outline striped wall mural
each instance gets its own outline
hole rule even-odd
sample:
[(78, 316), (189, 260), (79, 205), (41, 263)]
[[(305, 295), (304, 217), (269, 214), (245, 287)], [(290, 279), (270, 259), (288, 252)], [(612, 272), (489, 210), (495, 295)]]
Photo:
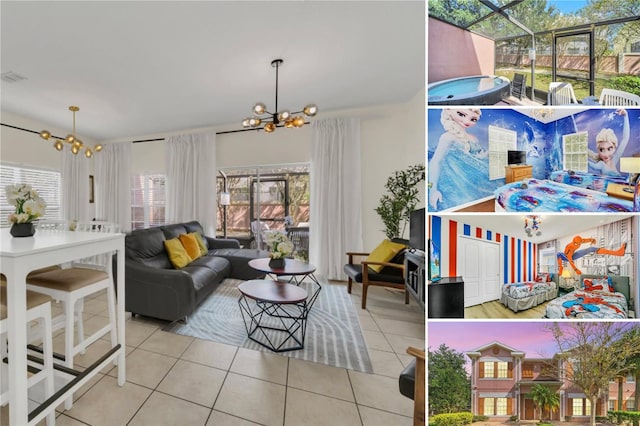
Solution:
[(441, 276), (459, 276), (459, 268), (457, 254), (457, 235), (463, 235), (485, 240), (500, 243), (502, 255), (502, 282), (506, 283), (526, 281), (532, 281), (536, 276), (537, 245), (529, 241), (513, 237), (490, 230), (470, 225), (445, 217), (430, 215), (428, 219), (428, 236), (440, 250), (441, 256)]

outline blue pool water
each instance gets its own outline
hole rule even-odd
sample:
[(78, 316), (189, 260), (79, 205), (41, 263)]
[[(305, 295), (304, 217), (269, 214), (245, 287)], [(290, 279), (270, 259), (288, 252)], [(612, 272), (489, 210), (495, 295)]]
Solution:
[(435, 85), (435, 87), (429, 89), (429, 96), (441, 96), (446, 97), (450, 95), (458, 96), (459, 95), (477, 93), (493, 89), (505, 83), (500, 77), (471, 77), (469, 78), (464, 78)]

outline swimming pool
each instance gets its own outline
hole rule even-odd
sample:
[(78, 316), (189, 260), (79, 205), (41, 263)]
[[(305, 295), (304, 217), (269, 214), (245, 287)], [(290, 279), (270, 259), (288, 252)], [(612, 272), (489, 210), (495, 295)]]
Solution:
[(496, 76), (488, 76), (475, 76), (450, 79), (437, 82), (428, 85), (428, 105), (494, 105), (510, 95), (510, 81), (504, 77)]

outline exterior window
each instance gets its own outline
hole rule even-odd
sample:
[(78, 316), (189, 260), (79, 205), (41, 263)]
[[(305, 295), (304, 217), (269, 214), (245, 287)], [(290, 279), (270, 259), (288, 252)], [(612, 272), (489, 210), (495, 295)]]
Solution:
[(608, 411), (612, 411), (616, 410), (616, 400), (610, 399), (608, 402)]
[(494, 363), (492, 362), (484, 362), (484, 377), (487, 378), (493, 378), (494, 376)]
[(582, 416), (586, 414), (584, 414), (583, 405), (583, 399), (578, 398), (574, 398), (572, 401), (572, 408), (573, 408), (572, 412), (574, 416)]
[(507, 398), (496, 398), (496, 415), (507, 415)]
[(157, 174), (144, 174), (132, 176), (131, 210), (132, 208), (132, 230), (141, 229), (165, 224), (165, 176)]
[(484, 415), (490, 416), (491, 415), (495, 415), (494, 406), (495, 408), (495, 399), (493, 398), (485, 398), (484, 401)]
[(635, 402), (634, 398), (628, 398), (626, 402), (626, 411), (635, 411)]
[(501, 362), (497, 362), (497, 377), (500, 378), (508, 378), (508, 362), (499, 361)]
[(589, 416), (590, 414), (591, 416), (591, 407), (590, 400), (588, 399), (584, 399), (585, 403), (585, 415)]
[[(47, 204), (44, 215), (42, 219), (58, 220), (61, 219), (61, 173), (57, 171), (36, 168), (25, 166), (14, 166), (7, 164), (0, 164), (0, 189), (4, 191), (4, 189), (7, 185), (18, 184), (29, 184), (37, 191), (39, 195)], [(10, 225), (7, 219), (8, 214), (15, 213), (15, 207), (9, 204), (3, 194), (0, 198), (0, 226), (7, 227)]]
[(533, 366), (530, 364), (525, 364), (523, 367), (523, 378), (532, 378), (534, 377), (534, 373)]

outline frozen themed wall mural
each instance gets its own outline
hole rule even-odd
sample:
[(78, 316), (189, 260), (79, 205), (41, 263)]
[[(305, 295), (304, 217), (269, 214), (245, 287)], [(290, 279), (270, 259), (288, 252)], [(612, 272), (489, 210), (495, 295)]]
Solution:
[(428, 159), (428, 209), (434, 212), (449, 209), (492, 196), (494, 190), (505, 184), (505, 179), (489, 179), (488, 133), (490, 125), (514, 131), (517, 135), (517, 150), (526, 151), (527, 164), (533, 166), (533, 178), (547, 179), (552, 171), (563, 170), (563, 135), (586, 131), (588, 135), (588, 172), (600, 175), (628, 175), (619, 170), (620, 158), (640, 154), (640, 109), (588, 109), (552, 122), (544, 124), (513, 109), (499, 109), (429, 108), (428, 113), (427, 155)]

